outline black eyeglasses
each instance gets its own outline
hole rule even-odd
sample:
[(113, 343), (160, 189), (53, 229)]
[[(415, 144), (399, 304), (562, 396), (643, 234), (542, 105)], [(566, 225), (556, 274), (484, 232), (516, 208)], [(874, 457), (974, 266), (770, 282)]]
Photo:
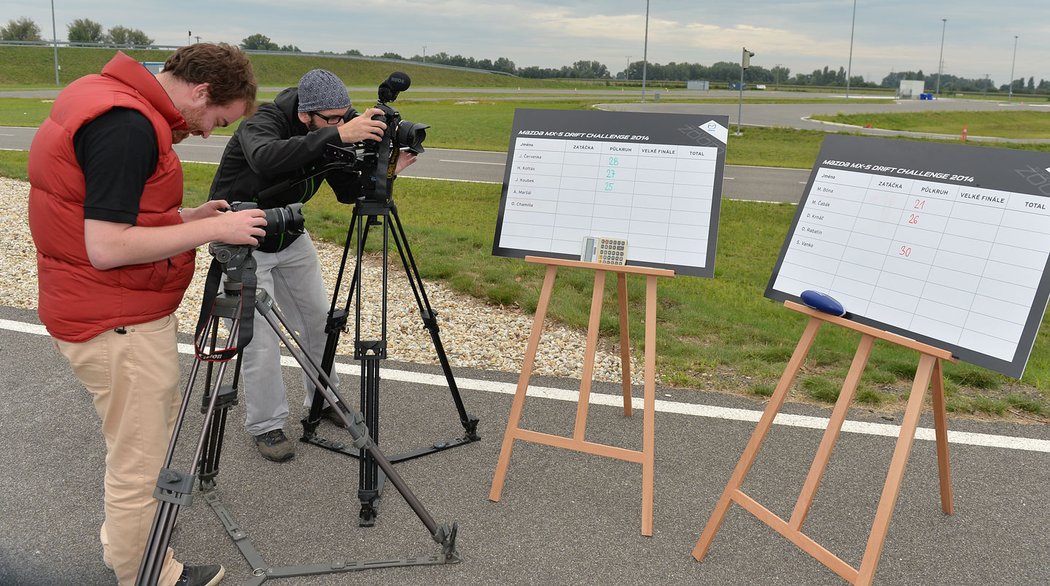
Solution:
[(318, 112), (308, 112), (312, 116), (316, 116), (320, 118), (330, 125), (335, 125), (343, 121), (346, 114), (329, 115), (325, 115)]

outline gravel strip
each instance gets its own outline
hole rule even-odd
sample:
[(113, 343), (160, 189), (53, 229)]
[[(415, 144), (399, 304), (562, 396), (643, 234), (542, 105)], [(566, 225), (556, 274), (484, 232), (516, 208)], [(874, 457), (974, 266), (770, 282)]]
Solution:
[[(519, 373), (533, 320), (532, 316), (516, 308), (491, 306), (471, 297), (455, 293), (437, 282), (424, 282), (431, 306), (437, 312), (442, 342), (451, 366)], [(28, 183), (0, 177), (0, 222), (10, 233), (0, 251), (3, 278), (0, 282), (0, 305), (35, 310), (37, 301), (36, 258), (27, 220)], [(424, 364), (439, 364), (428, 332), (423, 328), (417, 305), (399, 259), (392, 249), (389, 264), (388, 357), (393, 360)], [(541, 339), (533, 374), (581, 379), (585, 333), (554, 324), (548, 319)], [(178, 312), (181, 332), (191, 333), (196, 320), (206, 274), (211, 258), (203, 246), (197, 254), (197, 273)], [(620, 363), (618, 350), (612, 346), (598, 349), (595, 361), (594, 380), (620, 381)], [(342, 248), (316, 241), (327, 289), (332, 292), (341, 257)], [(377, 302), (381, 278), (381, 259), (372, 255), (364, 260), (364, 300)], [(376, 308), (363, 317), (362, 330), (368, 334), (377, 330), (380, 311)], [(351, 333), (341, 336), (339, 354), (352, 356), (353, 330), (350, 322)], [(642, 366), (632, 358), (631, 372), (634, 384), (642, 384)], [(339, 303), (345, 304), (348, 284), (345, 280)]]

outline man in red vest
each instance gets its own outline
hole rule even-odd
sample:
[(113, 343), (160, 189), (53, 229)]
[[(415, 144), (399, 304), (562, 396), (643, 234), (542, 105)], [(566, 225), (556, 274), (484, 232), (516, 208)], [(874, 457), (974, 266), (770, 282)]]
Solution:
[[(192, 209), (182, 209), (183, 185), (181, 162), (171, 146), (192, 134), (206, 138), (214, 128), (227, 126), (254, 109), (256, 84), (249, 59), (240, 49), (223, 44), (199, 44), (182, 47), (166, 60), (163, 71), (155, 76), (131, 58), (119, 52), (99, 74), (78, 79), (59, 94), (49, 116), (34, 137), (29, 156), (29, 224), (37, 250), (40, 318), (93, 400), (106, 442), (105, 519), (100, 532), (104, 559), (122, 585), (134, 584), (157, 507), (153, 494), (181, 402), (175, 312), (192, 277), (195, 247), (213, 240), (249, 246), (264, 234), (265, 217), (259, 209), (223, 214), (227, 201), (211, 201)], [(184, 566), (167, 550), (159, 584), (214, 585), (222, 579), (222, 566)]]

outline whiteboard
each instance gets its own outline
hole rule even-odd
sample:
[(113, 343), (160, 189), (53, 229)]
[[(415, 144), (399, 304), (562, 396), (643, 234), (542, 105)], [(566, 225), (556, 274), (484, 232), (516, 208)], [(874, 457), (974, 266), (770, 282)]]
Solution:
[(728, 117), (707, 115), (518, 109), (515, 114), (493, 246), (493, 255), (516, 257), (531, 255), (579, 260), (584, 239), (590, 236), (627, 240), (627, 264), (669, 269), (679, 274), (712, 277), (713, 273), (728, 127)]
[(957, 358), (1018, 378), (1023, 374), (1050, 294), (1047, 266), (1050, 255), (1050, 153), (848, 136), (827, 136), (824, 142), (769, 282), (765, 296), (777, 300), (799, 300), (799, 293), (810, 288), (827, 293), (841, 302), (851, 319), (951, 351)]

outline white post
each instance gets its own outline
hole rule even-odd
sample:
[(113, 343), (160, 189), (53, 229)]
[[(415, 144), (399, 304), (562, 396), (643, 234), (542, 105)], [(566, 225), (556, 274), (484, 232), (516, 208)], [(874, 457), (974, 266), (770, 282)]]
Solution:
[(57, 32), (55, 20), (54, 0), (51, 0), (51, 6), (53, 30), (53, 41), (54, 63), (55, 82), (56, 86), (60, 86), (59, 71), (57, 44)]
[(646, 96), (647, 66), (647, 48), (648, 32), (649, 10), (649, 0), (646, 0), (645, 32), (644, 36), (643, 55), (642, 87), (642, 91), (641, 98), (644, 103)]
[(942, 35), (939, 62), (938, 77), (935, 92), (939, 97), (940, 93), (941, 79), (943, 72), (943, 51), (945, 34), (946, 24), (946, 17), (942, 21)]
[(851, 78), (851, 68), (853, 47), (855, 26), (856, 6), (856, 0), (854, 0), (853, 5), (851, 32), (849, 54), (847, 70), (845, 97), (849, 99), (849, 94)]
[(1012, 99), (1013, 91), (1013, 86), (1016, 57), (1018, 37), (1018, 35), (1014, 36), (1015, 41), (1012, 60), (1010, 77), (1008, 81), (1008, 89), (1009, 87), (1008, 99)]

